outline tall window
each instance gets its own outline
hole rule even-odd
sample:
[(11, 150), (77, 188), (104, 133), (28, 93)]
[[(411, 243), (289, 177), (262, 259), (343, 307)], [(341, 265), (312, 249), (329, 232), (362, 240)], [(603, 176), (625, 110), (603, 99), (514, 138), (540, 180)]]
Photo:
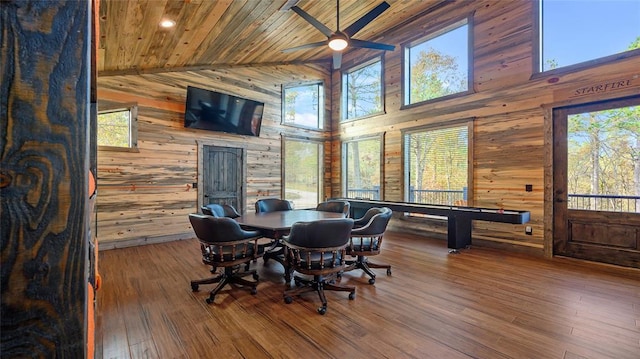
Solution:
[(626, 212), (640, 212), (640, 105), (573, 114), (567, 117), (568, 133), (567, 139), (568, 157), (567, 164), (568, 208), (584, 210)]
[(322, 82), (304, 85), (292, 86), (287, 86), (283, 88), (283, 124), (291, 125), (315, 129), (322, 129), (324, 120), (324, 91)]
[(343, 173), (344, 177), (343, 182), (345, 184), (344, 195), (350, 198), (363, 198), (377, 200), (381, 199), (381, 146), (382, 142), (380, 137), (363, 139), (345, 142), (343, 144)]
[(470, 41), (468, 20), (466, 18), (430, 35), (412, 42), (404, 48), (404, 105), (409, 105), (469, 91), (471, 78), (471, 70), (469, 56)]
[(612, 55), (640, 47), (640, 1), (634, 0), (600, 0), (578, 1), (554, 0), (541, 0), (539, 4), (540, 44), (539, 71), (546, 71)]
[(382, 60), (378, 58), (371, 61), (346, 71), (342, 75), (342, 120), (354, 119), (380, 113), (383, 111)]
[(284, 172), (283, 174), (285, 199), (292, 201), (297, 209), (311, 208), (315, 208), (322, 196), (322, 165), (323, 151), (322, 142), (292, 139), (285, 139), (283, 144), (284, 150)]
[(404, 133), (405, 183), (405, 197), (408, 202), (447, 205), (467, 205), (469, 156), (468, 147), (469, 141), (468, 137), (469, 129), (468, 125), (452, 127), (422, 130)]
[(137, 147), (137, 106), (132, 106), (126, 108), (99, 112), (97, 118), (97, 144), (103, 148), (120, 149), (131, 149)]

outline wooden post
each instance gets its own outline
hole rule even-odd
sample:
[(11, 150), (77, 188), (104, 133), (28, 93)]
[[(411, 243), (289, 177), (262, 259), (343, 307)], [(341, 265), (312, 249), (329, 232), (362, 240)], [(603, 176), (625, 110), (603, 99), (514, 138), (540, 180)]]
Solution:
[(88, 206), (89, 138), (90, 45), (91, 3), (87, 1), (44, 0), (38, 1), (9, 1), (0, 2), (0, 121), (1, 273), (1, 331), (0, 357), (86, 358), (87, 297), (88, 265)]

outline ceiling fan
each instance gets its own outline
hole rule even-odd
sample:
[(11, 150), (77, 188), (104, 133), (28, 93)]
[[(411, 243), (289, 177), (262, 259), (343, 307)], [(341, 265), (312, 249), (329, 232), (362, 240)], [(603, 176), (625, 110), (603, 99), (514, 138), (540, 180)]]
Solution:
[(324, 41), (307, 44), (283, 50), (283, 52), (289, 52), (317, 47), (324, 46), (329, 46), (333, 51), (333, 69), (340, 69), (342, 58), (342, 51), (350, 46), (358, 48), (367, 48), (388, 51), (393, 51), (395, 46), (386, 44), (355, 39), (351, 37), (354, 35), (390, 7), (388, 3), (384, 1), (345, 29), (341, 31), (339, 19), (339, 0), (336, 0), (337, 6), (337, 14), (336, 18), (337, 26), (337, 31), (333, 31), (303, 10), (295, 5), (290, 8), (325, 35), (328, 39)]

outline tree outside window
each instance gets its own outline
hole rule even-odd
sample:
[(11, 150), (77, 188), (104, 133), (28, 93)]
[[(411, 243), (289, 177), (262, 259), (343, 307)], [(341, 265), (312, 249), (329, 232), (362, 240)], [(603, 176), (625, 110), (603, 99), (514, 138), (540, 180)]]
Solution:
[(99, 112), (97, 118), (97, 144), (104, 149), (131, 149), (137, 147), (137, 106), (133, 106), (126, 108)]
[(344, 193), (347, 198), (363, 198), (377, 200), (381, 198), (380, 194), (381, 186), (381, 138), (371, 138), (344, 142), (343, 145), (343, 168), (345, 188)]
[(382, 67), (382, 61), (378, 59), (372, 62), (346, 71), (342, 76), (342, 120), (353, 119), (367, 116), (383, 112)]
[(405, 164), (405, 197), (408, 202), (447, 205), (466, 205), (468, 197), (468, 165), (469, 161), (468, 154), (468, 125), (454, 127), (431, 129), (405, 133), (404, 138)]
[(404, 64), (405, 68), (404, 91), (404, 104), (409, 105), (468, 91), (470, 78), (469, 55), (469, 31), (468, 20), (464, 19), (422, 39), (413, 42), (404, 49)]
[(323, 111), (324, 113), (324, 91), (322, 83), (309, 84), (296, 86), (288, 86), (283, 88), (283, 124), (291, 125), (316, 129), (322, 129), (324, 120)]
[(321, 198), (322, 178), (322, 162), (323, 150), (321, 142), (289, 139), (285, 139), (283, 144), (284, 148), (284, 166), (283, 171), (285, 199), (292, 201), (297, 209), (310, 208), (315, 208)]
[(640, 106), (630, 106), (600, 111), (580, 113), (568, 116), (568, 167), (567, 172), (569, 209), (623, 212), (640, 212)]

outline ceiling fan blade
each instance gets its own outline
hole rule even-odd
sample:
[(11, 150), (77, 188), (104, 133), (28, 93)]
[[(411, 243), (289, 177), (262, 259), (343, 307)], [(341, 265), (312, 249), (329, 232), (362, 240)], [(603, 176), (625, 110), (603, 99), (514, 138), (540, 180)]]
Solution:
[(300, 8), (296, 6), (292, 6), (291, 9), (324, 34), (325, 36), (330, 37), (333, 33), (333, 31)]
[(354, 39), (350, 39), (349, 41), (351, 46), (361, 48), (367, 48), (388, 51), (393, 51), (395, 48), (395, 46), (381, 43), (366, 41)]
[(308, 49), (316, 47), (325, 46), (328, 44), (328, 39), (324, 41), (318, 42), (302, 45), (295, 47), (282, 50), (282, 52), (286, 53), (295, 51), (300, 50)]
[(333, 69), (340, 69), (341, 65), (342, 57), (342, 52), (336, 51), (333, 54)]
[(349, 37), (351, 37), (358, 32), (369, 23), (379, 16), (381, 14), (391, 6), (385, 1), (383, 2), (363, 16), (344, 30), (342, 31)]

